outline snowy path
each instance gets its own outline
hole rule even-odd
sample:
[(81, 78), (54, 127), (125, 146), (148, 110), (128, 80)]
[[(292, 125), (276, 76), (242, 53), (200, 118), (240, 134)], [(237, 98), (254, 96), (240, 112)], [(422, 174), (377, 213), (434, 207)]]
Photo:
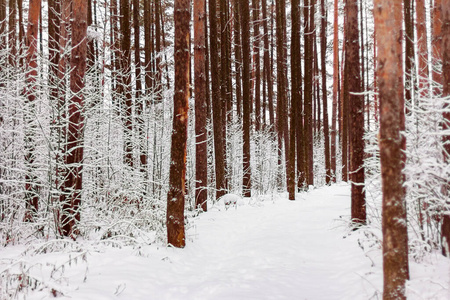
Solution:
[[(151, 245), (138, 250), (127, 247), (120, 249), (87, 245), (88, 253), (86, 260), (67, 266), (62, 274), (49, 279), (49, 272), (44, 270), (48, 262), (61, 264), (67, 261), (68, 253), (49, 253), (24, 258), (32, 263), (42, 265), (43, 274), (35, 274), (63, 293), (58, 299), (100, 300), (105, 299), (147, 300), (178, 299), (244, 300), (249, 299), (316, 299), (330, 300), (381, 299), (382, 281), (381, 251), (377, 245), (367, 249), (370, 259), (358, 245), (358, 241), (365, 240), (363, 232), (349, 232), (344, 220), (348, 220), (350, 208), (349, 185), (335, 185), (314, 190), (305, 194), (297, 194), (297, 202), (281, 198), (274, 201), (268, 198), (257, 205), (247, 204), (226, 210), (214, 208), (198, 217), (188, 231), (187, 247), (183, 250)], [(408, 299), (449, 299), (450, 264), (438, 254), (428, 262), (411, 263), (411, 279), (408, 288)], [(54, 299), (48, 289), (30, 293), (26, 299)], [(6, 248), (6, 254), (15, 248)]]
[(118, 250), (117, 254), (103, 257), (96, 252), (89, 257), (89, 270), (87, 283), (80, 283), (78, 288), (67, 293), (73, 299), (234, 299), (369, 299), (374, 293), (374, 288), (366, 280), (363, 272), (370, 270), (370, 261), (356, 244), (343, 238), (346, 232), (344, 223), (338, 220), (341, 215), (349, 215), (349, 186), (338, 186), (313, 191), (295, 202), (282, 199), (275, 201), (265, 200), (264, 205), (256, 206), (246, 205), (224, 211), (211, 210), (195, 221), (195, 226), (189, 230), (189, 239), (185, 250), (151, 247), (142, 251), (149, 257), (123, 256), (123, 250)]

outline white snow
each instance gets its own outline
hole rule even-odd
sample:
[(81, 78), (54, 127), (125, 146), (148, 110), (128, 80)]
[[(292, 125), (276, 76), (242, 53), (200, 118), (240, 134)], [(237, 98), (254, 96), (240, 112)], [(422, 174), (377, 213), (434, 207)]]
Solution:
[[(53, 299), (51, 288), (61, 292), (58, 299), (215, 299), (382, 299), (382, 266), (380, 245), (375, 243), (368, 247), (367, 230), (350, 231), (348, 224), (350, 206), (349, 185), (334, 185), (299, 194), (296, 201), (289, 201), (286, 194), (278, 196), (267, 196), (263, 202), (254, 202), (250, 199), (239, 200), (241, 204), (232, 209), (214, 209), (202, 214), (189, 224), (186, 249), (168, 248), (160, 244), (137, 247), (113, 247), (109, 244), (93, 244), (85, 241), (69, 242), (64, 250), (48, 253), (22, 255), (25, 245), (0, 248), (0, 273), (8, 268), (10, 273), (17, 272), (19, 262), (14, 266), (8, 266), (9, 259), (20, 260), (30, 268), (29, 273), (48, 287), (27, 292), (26, 299)], [(411, 281), (407, 284), (408, 299), (450, 299), (450, 262), (434, 252), (422, 260), (419, 264), (410, 259), (411, 269)]]

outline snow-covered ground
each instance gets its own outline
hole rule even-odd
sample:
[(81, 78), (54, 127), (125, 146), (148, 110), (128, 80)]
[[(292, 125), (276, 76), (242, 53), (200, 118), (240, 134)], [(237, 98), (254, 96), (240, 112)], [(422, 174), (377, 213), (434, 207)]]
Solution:
[[(22, 255), (26, 246), (16, 246), (0, 249), (0, 271), (14, 273), (22, 266), (24, 274), (29, 273), (36, 281), (42, 283), (36, 290), (31, 290), (25, 295), (18, 291), (23, 299), (50, 299), (55, 295), (62, 299), (215, 299), (382, 299), (382, 265), (380, 244), (367, 242), (367, 230), (349, 231), (348, 224), (350, 206), (349, 185), (334, 185), (297, 195), (297, 201), (290, 201), (280, 196), (268, 196), (262, 201), (242, 200), (227, 209), (222, 205), (214, 207), (194, 220), (188, 230), (187, 247), (183, 249), (166, 248), (162, 244), (137, 247), (113, 247), (109, 245), (83, 242), (69, 243), (63, 251), (37, 254), (36, 250), (27, 252), (34, 254)], [(436, 253), (426, 256), (419, 264), (411, 260), (411, 280), (408, 284), (408, 299), (450, 299), (450, 262)], [(9, 266), (14, 259), (15, 266)]]

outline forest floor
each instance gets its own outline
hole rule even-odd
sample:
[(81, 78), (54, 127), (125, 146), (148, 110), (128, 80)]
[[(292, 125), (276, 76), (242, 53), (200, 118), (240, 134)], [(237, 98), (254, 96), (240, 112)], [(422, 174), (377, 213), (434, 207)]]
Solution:
[[(352, 232), (348, 225), (350, 206), (349, 185), (333, 185), (298, 194), (296, 201), (290, 201), (283, 195), (259, 197), (258, 201), (249, 199), (240, 199), (235, 207), (226, 208), (221, 202), (189, 223), (187, 234), (187, 245), (185, 249), (168, 248), (161, 244), (133, 247), (94, 246), (86, 242), (80, 242), (78, 251), (60, 253), (56, 252), (24, 255), (25, 246), (16, 246), (0, 249), (0, 273), (4, 270), (1, 261), (7, 259), (28, 263), (30, 276), (43, 284), (33, 291), (16, 291), (22, 299), (49, 299), (56, 295), (60, 299), (146, 299), (215, 299), (325, 299), (382, 299), (382, 266), (381, 247), (376, 237), (380, 235), (379, 229), (369, 228)], [(420, 263), (410, 259), (411, 278), (407, 286), (408, 299), (450, 299), (450, 262), (437, 253), (431, 253), (421, 258)]]

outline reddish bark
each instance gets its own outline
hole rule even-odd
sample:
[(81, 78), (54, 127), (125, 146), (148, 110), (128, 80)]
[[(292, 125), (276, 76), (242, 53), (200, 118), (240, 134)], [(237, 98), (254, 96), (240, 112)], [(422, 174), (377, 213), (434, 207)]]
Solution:
[(169, 190), (167, 200), (167, 228), (168, 244), (178, 248), (183, 248), (185, 244), (184, 212), (185, 200), (186, 151), (189, 102), (189, 63), (190, 59), (189, 48), (189, 42), (190, 0), (175, 0), (174, 9), (175, 31), (175, 83), (173, 123), (171, 150), (171, 158), (169, 184)]
[(379, 96), (381, 108), (380, 113), (380, 153), (383, 197), (382, 212), (383, 254), (384, 288), (383, 299), (406, 299), (405, 290), (405, 282), (409, 278), (406, 211), (405, 192), (403, 187), (404, 177), (402, 173), (403, 165), (403, 158), (402, 149), (403, 139), (400, 133), (403, 127), (404, 111), (403, 84), (402, 55), (402, 2), (393, 0), (375, 0), (374, 4), (375, 26), (377, 33), (377, 78), (379, 89)]
[(206, 74), (205, 28), (205, 0), (195, 0), (193, 12), (194, 18), (194, 71), (195, 93), (195, 124), (196, 146), (196, 179), (195, 204), (196, 208), (200, 208), (204, 211), (207, 211), (207, 155), (207, 132), (206, 128), (207, 122), (206, 97)]
[[(441, 1), (443, 0), (435, 0), (434, 3), (433, 13), (432, 48), (432, 52), (433, 62), (435, 65), (442, 59), (442, 25), (441, 12), (442, 8)], [(442, 83), (442, 75), (440, 71), (436, 65), (432, 70), (432, 79), (435, 84), (434, 86), (433, 93), (434, 95), (438, 95), (443, 91), (439, 88)]]
[(26, 128), (25, 139), (25, 163), (27, 170), (25, 177), (25, 196), (26, 208), (25, 221), (33, 221), (38, 210), (39, 202), (38, 189), (36, 181), (37, 179), (33, 169), (34, 168), (35, 154), (35, 142), (33, 128), (33, 118), (31, 115), (34, 108), (34, 102), (36, 99), (36, 82), (38, 74), (37, 55), (37, 46), (38, 24), (40, 16), (41, 4), (41, 0), (30, 0), (29, 7), (27, 34), (27, 52), (26, 59), (28, 70), (26, 74), (27, 88), (27, 97), (26, 104), (29, 110), (25, 116)]
[(351, 218), (353, 223), (366, 224), (366, 214), (364, 184), (364, 98), (361, 94), (361, 86), (360, 55), (358, 21), (358, 7), (357, 0), (347, 0), (346, 3), (346, 61), (347, 87), (348, 91), (346, 94), (348, 98), (343, 101), (348, 101), (348, 111), (350, 114), (349, 124), (353, 127), (349, 130), (350, 146), (350, 162), (352, 210)]
[(83, 134), (85, 125), (83, 112), (84, 104), (83, 88), (86, 69), (87, 45), (87, 0), (73, 0), (72, 3), (73, 14), (72, 19), (72, 46), (70, 64), (71, 71), (70, 76), (70, 88), (72, 93), (72, 97), (69, 102), (68, 112), (69, 116), (69, 122), (67, 136), (67, 154), (65, 158), (66, 161), (67, 171), (65, 186), (66, 191), (71, 191), (63, 204), (62, 221), (62, 225), (63, 235), (75, 238), (78, 233), (77, 224), (80, 220), (80, 212), (82, 185), (83, 158), (84, 150)]
[(334, 0), (334, 4), (333, 43), (333, 92), (332, 115), (331, 138), (330, 152), (331, 160), (332, 180), (336, 183), (336, 148), (337, 144), (336, 140), (337, 130), (337, 113), (339, 93), (338, 94), (339, 78), (339, 55), (338, 24), (338, 0)]
[(250, 16), (248, 2), (243, 0), (240, 0), (241, 21), (242, 29), (242, 46), (243, 68), (242, 72), (243, 88), (243, 161), (243, 193), (244, 197), (251, 197), (251, 176), (250, 153), (250, 107), (251, 105), (250, 86)]
[(417, 27), (416, 25), (417, 32), (418, 58), (418, 71), (419, 79), (418, 77), (419, 87), (420, 92), (421, 90), (421, 94), (424, 98), (427, 94), (429, 89), (429, 80), (428, 57), (428, 48), (427, 41), (428, 43), (427, 34), (427, 22), (425, 8), (425, 0), (416, 0), (416, 7)]
[[(443, 85), (443, 96), (450, 96), (450, 0), (442, 0), (441, 6), (442, 8), (441, 14), (442, 18), (442, 63)], [(443, 216), (443, 221), (441, 229), (442, 245), (443, 254), (450, 257), (450, 215), (449, 213), (450, 203), (447, 199), (446, 210)], [(449, 163), (450, 159), (449, 157), (450, 151), (450, 136), (444, 136), (444, 147), (445, 151), (444, 156), (446, 162)], [(449, 130), (450, 126), (450, 113), (444, 113), (444, 123), (443, 130)], [(447, 195), (450, 188), (450, 184), (448, 181), (445, 188)], [(445, 106), (448, 110), (448, 105)]]

